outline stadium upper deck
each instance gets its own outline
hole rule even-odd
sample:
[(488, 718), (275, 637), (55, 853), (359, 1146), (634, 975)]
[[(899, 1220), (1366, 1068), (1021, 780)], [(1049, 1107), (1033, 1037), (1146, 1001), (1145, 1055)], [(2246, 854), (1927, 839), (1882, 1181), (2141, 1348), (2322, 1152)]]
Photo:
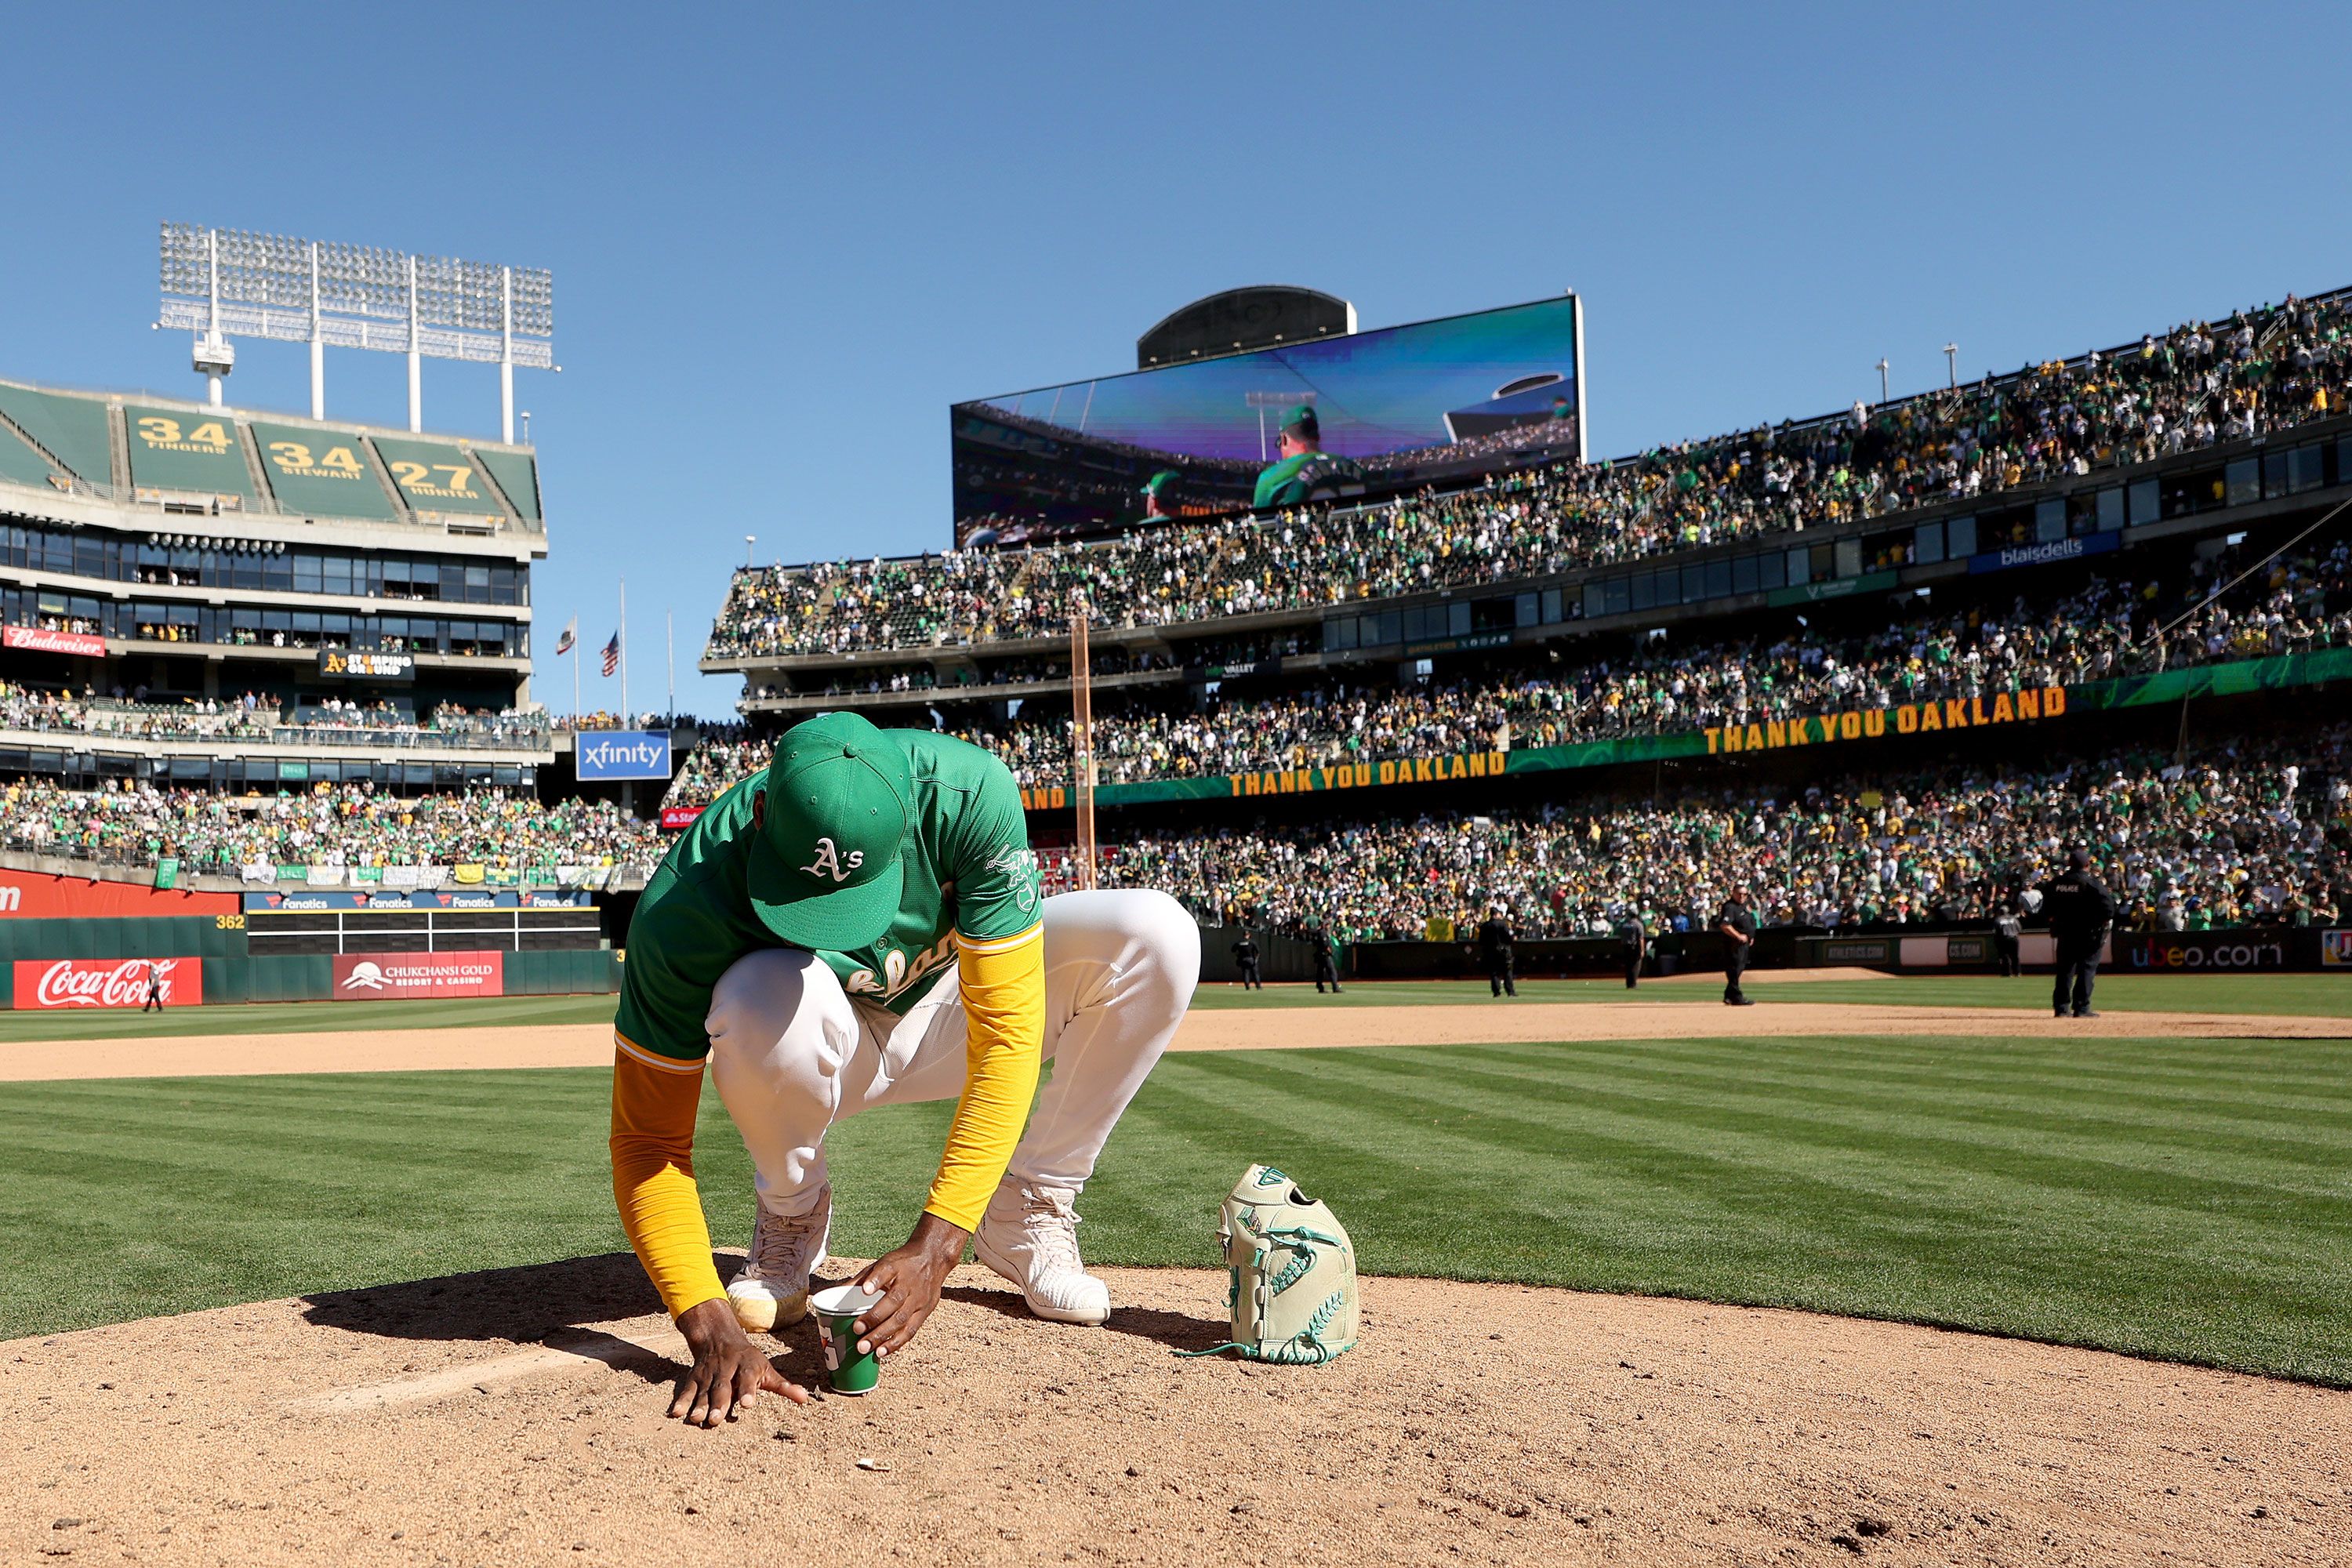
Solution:
[(239, 783), (256, 779), (362, 777), (387, 783), (524, 782), (523, 771), (554, 754), (546, 726), (514, 721), (528, 698), (530, 563), (548, 551), (539, 476), (531, 448), (225, 409), (152, 396), (65, 392), (0, 381), (0, 635), (14, 690), (0, 722), (0, 772)]
[[(1617, 463), (1524, 469), (1452, 493), (1215, 526), (1173, 524), (1098, 545), (739, 571), (702, 666), (751, 676), (747, 709), (792, 706), (794, 687), (845, 665), (970, 664), (975, 654), (1017, 655), (1055, 646), (1083, 592), (1109, 647), (1320, 624), (1323, 648), (1412, 650), (1470, 639), (1526, 640), (1569, 622), (1858, 591), (1905, 569), (1965, 570), (1969, 557), (2039, 549), (2087, 553), (2128, 532), (2242, 524), (2352, 479), (2336, 450), (2352, 355), (2352, 299), (2343, 292), (2257, 310), (1959, 388), (1674, 447)], [(2309, 437), (2287, 449), (2273, 438), (2290, 428)], [(1642, 571), (1612, 570), (1637, 559), (1662, 558)]]

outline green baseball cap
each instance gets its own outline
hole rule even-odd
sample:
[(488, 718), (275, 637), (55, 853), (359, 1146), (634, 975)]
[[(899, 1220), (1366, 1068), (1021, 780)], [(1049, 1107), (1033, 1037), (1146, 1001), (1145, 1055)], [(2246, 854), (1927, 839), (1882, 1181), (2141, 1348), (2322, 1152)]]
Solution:
[(1151, 495), (1160, 495), (1166, 488), (1181, 477), (1178, 471), (1173, 469), (1162, 469), (1154, 474), (1142, 488), (1141, 493)]
[(1301, 429), (1311, 435), (1317, 432), (1319, 426), (1317, 415), (1312, 405), (1301, 404), (1292, 407), (1283, 415), (1279, 428), (1286, 432), (1295, 429)]
[(865, 718), (838, 711), (805, 721), (784, 733), (767, 773), (758, 837), (752, 841), (747, 887), (755, 913), (771, 933), (795, 946), (838, 952), (862, 947), (883, 935), (898, 910), (904, 882), (902, 847), (912, 807), (912, 773), (904, 749)]

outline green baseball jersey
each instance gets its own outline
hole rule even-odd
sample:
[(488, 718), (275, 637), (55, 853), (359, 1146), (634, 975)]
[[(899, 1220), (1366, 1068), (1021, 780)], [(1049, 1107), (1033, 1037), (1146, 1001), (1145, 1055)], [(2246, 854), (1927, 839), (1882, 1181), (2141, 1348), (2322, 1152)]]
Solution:
[(1259, 508), (1294, 506), (1314, 498), (1318, 489), (1345, 482), (1360, 483), (1363, 476), (1359, 466), (1348, 458), (1320, 452), (1308, 452), (1284, 458), (1263, 470), (1257, 479), (1253, 505)]
[[(881, 939), (853, 952), (819, 952), (849, 993), (903, 1015), (955, 962), (955, 931), (977, 941), (1019, 935), (1040, 919), (1038, 877), (1016, 784), (1003, 762), (979, 746), (926, 731), (883, 731), (908, 756), (915, 790), (903, 854), (904, 887), (897, 915)], [(782, 946), (754, 915), (745, 884), (757, 802), (768, 781), (764, 769), (725, 792), (684, 831), (648, 885), (631, 921), (615, 1030), (643, 1050), (689, 1061), (708, 1055), (705, 1025), (715, 983), (734, 962), (753, 950)]]

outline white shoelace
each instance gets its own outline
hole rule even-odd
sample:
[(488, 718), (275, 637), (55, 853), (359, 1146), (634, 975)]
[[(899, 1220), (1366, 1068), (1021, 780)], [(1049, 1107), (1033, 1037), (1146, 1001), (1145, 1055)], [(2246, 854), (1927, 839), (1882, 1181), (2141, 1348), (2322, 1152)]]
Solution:
[(1024, 1190), (1024, 1228), (1037, 1254), (1038, 1261), (1049, 1267), (1083, 1272), (1083, 1263), (1075, 1241), (1075, 1229), (1079, 1218), (1066, 1199), (1039, 1189)]
[(804, 1257), (825, 1224), (825, 1205), (821, 1204), (803, 1215), (780, 1216), (761, 1209), (753, 1243), (753, 1270), (763, 1278), (782, 1279), (819, 1260)]

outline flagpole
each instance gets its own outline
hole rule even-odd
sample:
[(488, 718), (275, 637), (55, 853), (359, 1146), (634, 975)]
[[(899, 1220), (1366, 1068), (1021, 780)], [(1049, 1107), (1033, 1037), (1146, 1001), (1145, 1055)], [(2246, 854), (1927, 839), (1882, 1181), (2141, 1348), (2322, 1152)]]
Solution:
[(583, 661), (575, 637), (574, 647), (569, 652), (573, 658), (574, 688), (574, 730), (576, 734), (578, 730), (581, 712), (581, 683), (580, 668)]
[(628, 668), (625, 601), (625, 579), (621, 578), (619, 589), (620, 651), (619, 663), (622, 707), (620, 715), (624, 727), (631, 723), (628, 698)]
[(667, 713), (675, 715), (675, 671), (674, 610), (665, 608), (665, 626), (667, 675)]

